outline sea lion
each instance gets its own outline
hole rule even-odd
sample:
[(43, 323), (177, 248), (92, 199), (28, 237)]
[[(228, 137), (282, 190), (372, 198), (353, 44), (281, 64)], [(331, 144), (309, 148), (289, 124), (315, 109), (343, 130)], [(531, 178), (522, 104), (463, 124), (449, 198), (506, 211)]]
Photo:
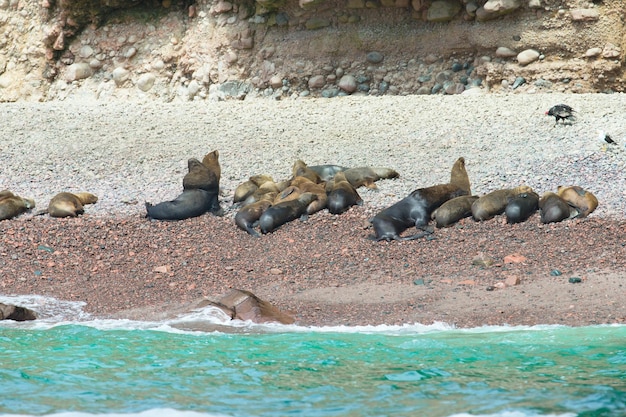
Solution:
[(505, 208), (505, 215), (508, 223), (511, 224), (523, 222), (538, 210), (539, 195), (534, 192), (526, 192), (528, 193), (523, 193), (511, 198)]
[(84, 205), (89, 204), (93, 204), (98, 201), (98, 197), (90, 193), (84, 192), (77, 193), (61, 192), (54, 196), (49, 202), (47, 210), (40, 214), (47, 212), (50, 216), (58, 218), (69, 217), (76, 217), (84, 213)]
[(320, 177), (323, 182), (329, 181), (329, 180), (333, 179), (336, 173), (347, 170), (348, 168), (343, 166), (326, 164), (327, 165), (321, 165), (309, 166), (309, 168), (317, 173)]
[(35, 207), (35, 202), (31, 199), (19, 197), (8, 190), (0, 191), (0, 220), (6, 220), (11, 219)]
[(344, 172), (340, 172), (334, 175), (332, 187), (328, 195), (327, 203), (326, 203), (328, 210), (331, 214), (340, 214), (344, 212), (354, 205), (362, 204), (362, 199), (356, 190), (346, 178)]
[(571, 206), (576, 208), (579, 212), (578, 217), (584, 218), (594, 211), (598, 205), (598, 200), (592, 193), (579, 186), (557, 186), (557, 194), (567, 202)]
[(456, 197), (443, 203), (440, 207), (433, 211), (431, 218), (434, 219), (438, 228), (447, 227), (452, 225), (461, 219), (472, 215), (471, 208), (472, 205), (479, 197), (475, 195), (465, 195)]
[[(439, 207), (445, 202), (451, 199), (459, 196), (466, 195), (467, 192), (452, 184), (442, 184), (418, 189), (414, 191), (408, 196), (377, 214), (371, 221), (376, 235), (369, 238), (377, 241), (384, 240), (388, 241), (395, 240), (411, 240), (420, 238), (433, 232), (426, 228), (430, 219), (432, 212)], [(413, 225), (424, 232), (405, 237), (399, 235)]]
[(195, 158), (190, 158), (188, 161), (188, 172), (183, 179), (183, 190), (200, 189), (211, 192), (219, 192), (219, 184), (221, 176), (221, 170), (218, 159), (220, 153), (216, 150), (204, 156), (203, 162), (201, 162)]
[(319, 183), (323, 182), (317, 172), (309, 168), (304, 161), (298, 160), (293, 164), (292, 171), (292, 178), (297, 178), (295, 177), (301, 176), (307, 178), (315, 183)]
[(540, 215), (542, 223), (547, 224), (545, 223), (559, 222), (569, 218), (573, 218), (579, 214), (579, 212), (576, 208), (572, 207), (562, 198), (555, 193), (551, 192), (545, 192), (539, 201), (538, 205), (540, 210)]
[(272, 206), (272, 201), (268, 200), (261, 200), (245, 206), (240, 209), (235, 216), (235, 224), (243, 230), (256, 237), (260, 236), (258, 232), (254, 228), (261, 216), (268, 208)]
[(146, 217), (158, 220), (182, 220), (199, 216), (205, 213), (210, 212), (217, 215), (221, 214), (221, 209), (218, 199), (218, 193), (214, 192), (210, 192), (202, 189), (185, 190), (175, 199), (171, 201), (166, 201), (153, 205), (147, 202), (145, 203), (147, 212)]
[(481, 197), (472, 204), (472, 215), (475, 220), (480, 221), (488, 220), (499, 214), (504, 212), (509, 199), (523, 193), (528, 193), (533, 191), (531, 187), (523, 185), (510, 189), (502, 189), (493, 191)]
[(454, 163), (451, 171), (451, 175), (450, 184), (453, 184), (466, 191), (468, 195), (471, 195), (471, 184), (466, 170), (465, 163), (465, 158), (461, 157)]
[(325, 187), (323, 183), (315, 183), (307, 178), (299, 176), (290, 181), (290, 186), (294, 186), (298, 188), (301, 193), (311, 192), (317, 196), (317, 199), (312, 202), (307, 208), (307, 214), (312, 214), (325, 208), (327, 204), (327, 195)]
[(236, 188), (234, 193), (233, 202), (236, 203), (244, 201), (258, 189), (260, 185), (266, 182), (274, 182), (273, 178), (268, 175), (257, 175), (249, 177), (249, 180), (241, 184)]
[(375, 182), (381, 179), (390, 179), (399, 177), (399, 173), (391, 168), (377, 167), (355, 167), (343, 171), (346, 179), (356, 189), (362, 186), (373, 189), (377, 188)]
[(309, 204), (318, 197), (312, 193), (304, 193), (297, 199), (279, 203), (268, 208), (261, 216), (259, 220), (260, 229), (263, 234), (272, 232), (282, 225), (298, 218), (306, 214), (306, 210)]
[(271, 180), (263, 183), (249, 196), (243, 201), (243, 205), (248, 205), (253, 203), (264, 199), (266, 194), (270, 193), (274, 195), (274, 196), (283, 191), (284, 189), (282, 185)]

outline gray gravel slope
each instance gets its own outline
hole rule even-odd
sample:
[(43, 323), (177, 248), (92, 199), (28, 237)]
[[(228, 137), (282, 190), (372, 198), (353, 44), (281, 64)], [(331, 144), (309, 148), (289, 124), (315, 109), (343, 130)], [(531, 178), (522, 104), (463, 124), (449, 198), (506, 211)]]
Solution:
[[(253, 174), (268, 173), (277, 180), (288, 178), (294, 161), (301, 158), (310, 165), (330, 163), (351, 166), (384, 166), (396, 169), (402, 176), (398, 179), (379, 182), (379, 191), (359, 190), (366, 203), (373, 212), (394, 203), (414, 189), (447, 181), (450, 167), (459, 156), (465, 157), (474, 193), (481, 194), (500, 188), (528, 184), (540, 193), (564, 185), (577, 184), (593, 192), (601, 203), (595, 215), (622, 219), (626, 210), (626, 127), (624, 123), (625, 95), (574, 95), (544, 94), (540, 95), (514, 95), (370, 97), (347, 97), (331, 99), (268, 100), (174, 103), (114, 101), (110, 102), (78, 101), (0, 104), (3, 126), (0, 141), (0, 189), (9, 189), (22, 196), (35, 198), (39, 208), (45, 208), (50, 198), (59, 191), (88, 191), (100, 196), (100, 202), (86, 208), (91, 215), (144, 215), (144, 201), (154, 203), (175, 198), (181, 190), (188, 157), (200, 158), (213, 149), (219, 149), (222, 171), (223, 207), (229, 208), (235, 187)], [(554, 119), (543, 114), (549, 107), (562, 101), (577, 109), (577, 121), (571, 125), (555, 125)], [(609, 133), (619, 144), (605, 150), (597, 135), (599, 129)]]

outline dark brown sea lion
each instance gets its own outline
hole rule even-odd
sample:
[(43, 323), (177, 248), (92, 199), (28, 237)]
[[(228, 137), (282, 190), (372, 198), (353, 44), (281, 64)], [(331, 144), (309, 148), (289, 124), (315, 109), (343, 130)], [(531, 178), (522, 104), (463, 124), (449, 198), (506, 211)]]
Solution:
[(576, 208), (579, 212), (579, 217), (586, 217), (596, 209), (598, 205), (598, 200), (592, 193), (579, 186), (559, 186), (557, 189), (557, 194), (567, 202), (571, 206)]
[(216, 150), (206, 155), (202, 162), (194, 158), (190, 158), (188, 161), (188, 172), (183, 179), (183, 190), (202, 189), (211, 192), (219, 192), (219, 184), (221, 176), (221, 169), (219, 163), (219, 152)]
[(333, 179), (336, 173), (347, 170), (349, 168), (341, 166), (325, 164), (327, 165), (321, 165), (309, 166), (309, 168), (317, 173), (320, 177), (323, 182), (328, 181)]
[(471, 185), (468, 174), (466, 170), (465, 163), (465, 159), (461, 156), (453, 165), (451, 172), (451, 176), (450, 183), (457, 186), (462, 189), (466, 191), (468, 195), (471, 195)]
[(540, 210), (540, 215), (542, 223), (546, 223), (559, 222), (569, 218), (573, 218), (579, 214), (578, 210), (571, 206), (557, 194), (552, 192), (545, 192), (539, 201), (538, 205)]
[(146, 208), (147, 212), (146, 217), (159, 220), (182, 220), (199, 216), (208, 212), (218, 215), (222, 214), (218, 199), (218, 193), (214, 192), (210, 192), (202, 189), (184, 190), (175, 200), (163, 202), (154, 205), (146, 202)]
[(399, 177), (398, 172), (390, 168), (376, 167), (355, 167), (343, 171), (346, 179), (354, 188), (358, 188), (362, 186), (369, 188), (376, 189), (377, 187), (375, 182), (381, 179), (390, 179)]
[(0, 220), (7, 220), (15, 217), (35, 207), (35, 203), (34, 200), (20, 197), (8, 190), (0, 191)]
[(432, 213), (431, 218), (434, 219), (438, 228), (451, 226), (463, 218), (468, 217), (472, 215), (471, 209), (472, 203), (479, 198), (478, 196), (464, 195), (449, 200), (444, 203)]
[(245, 206), (240, 209), (235, 216), (235, 223), (238, 227), (252, 235), (258, 238), (259, 234), (254, 228), (261, 216), (268, 208), (272, 206), (272, 201), (268, 200), (261, 200)]
[[(432, 212), (439, 207), (445, 202), (451, 199), (459, 196), (466, 195), (466, 191), (452, 184), (442, 184), (418, 189), (414, 191), (408, 196), (377, 214), (371, 221), (376, 235), (370, 238), (377, 241), (384, 240), (388, 241), (395, 240), (411, 240), (419, 238), (431, 233), (427, 228)], [(419, 230), (424, 232), (405, 237), (399, 235), (411, 226), (415, 226)]]
[(59, 218), (68, 217), (75, 217), (84, 213), (84, 205), (89, 204), (93, 204), (98, 201), (98, 197), (90, 193), (85, 192), (77, 193), (61, 192), (56, 195), (50, 200), (47, 211), (50, 216)]
[(526, 185), (510, 189), (502, 189), (493, 191), (481, 197), (472, 204), (472, 215), (475, 220), (480, 221), (488, 220), (499, 214), (503, 213), (509, 200), (510, 199), (520, 194), (532, 192), (532, 188)]
[(273, 178), (268, 175), (256, 175), (250, 177), (248, 181), (246, 181), (238, 186), (235, 190), (233, 200), (234, 203), (243, 202), (259, 188), (263, 183), (268, 182), (274, 182)]
[(305, 162), (301, 160), (297, 160), (294, 164), (292, 168), (292, 178), (297, 178), (295, 177), (301, 176), (307, 178), (315, 183), (319, 183), (323, 182), (318, 174), (313, 170), (308, 167)]
[(356, 190), (346, 178), (344, 172), (340, 172), (334, 175), (331, 189), (328, 195), (327, 203), (326, 203), (328, 210), (331, 214), (340, 214), (344, 212), (354, 205), (362, 204), (362, 199)]
[(511, 198), (505, 208), (505, 215), (508, 223), (511, 224), (523, 222), (538, 210), (539, 195), (534, 192), (529, 192), (527, 193), (523, 193)]
[(297, 199), (279, 203), (268, 208), (261, 216), (259, 220), (260, 229), (263, 234), (272, 232), (282, 225), (298, 218), (306, 214), (306, 210), (309, 204), (314, 201), (317, 197), (314, 193), (304, 193)]

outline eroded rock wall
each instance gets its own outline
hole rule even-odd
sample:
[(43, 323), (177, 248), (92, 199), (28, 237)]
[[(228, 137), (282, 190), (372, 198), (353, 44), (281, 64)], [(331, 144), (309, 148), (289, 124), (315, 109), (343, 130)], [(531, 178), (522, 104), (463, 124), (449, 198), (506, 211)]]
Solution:
[(231, 2), (223, 0), (176, 1), (126, 0), (75, 1), (65, 0), (20, 1), (0, 0), (0, 101), (65, 99), (73, 96), (133, 98), (147, 97), (168, 100), (221, 99), (230, 97), (265, 96), (271, 97), (332, 96), (350, 94), (458, 94), (467, 90), (528, 92), (546, 90), (585, 92), (624, 90), (623, 50), (625, 46), (624, 7), (620, 1), (544, 0), (266, 0)]

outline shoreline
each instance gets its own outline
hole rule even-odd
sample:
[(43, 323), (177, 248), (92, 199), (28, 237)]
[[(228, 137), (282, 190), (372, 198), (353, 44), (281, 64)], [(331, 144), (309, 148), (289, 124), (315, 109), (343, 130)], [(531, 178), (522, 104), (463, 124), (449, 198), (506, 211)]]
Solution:
[[(37, 209), (45, 207), (49, 198), (58, 191), (88, 191), (100, 197), (79, 219), (57, 219), (29, 214), (1, 223), (0, 294), (37, 294), (70, 301), (86, 301), (86, 310), (100, 317), (153, 317), (180, 309), (203, 297), (218, 298), (232, 288), (245, 289), (297, 317), (300, 325), (391, 324), (445, 322), (462, 328), (496, 324), (552, 324), (581, 325), (626, 322), (626, 294), (626, 177), (626, 131), (611, 114), (626, 105), (625, 95), (549, 95), (347, 98), (328, 100), (256, 101), (180, 104), (113, 102), (6, 103), (0, 106), (7, 132), (0, 142), (0, 162), (7, 167), (0, 186), (37, 201)], [(407, 242), (369, 242), (368, 218), (418, 188), (446, 181), (451, 164), (463, 155), (475, 194), (482, 194), (498, 188), (528, 184), (541, 193), (565, 184), (578, 184), (595, 193), (601, 204), (588, 218), (542, 226), (537, 215), (518, 225), (508, 225), (499, 217), (481, 224), (467, 218), (451, 228), (436, 230), (433, 238)], [(323, 211), (255, 240), (233, 224), (232, 192), (237, 185), (255, 173), (269, 173), (279, 180), (287, 177), (296, 158), (312, 164), (330, 163), (351, 166), (385, 166), (398, 170), (401, 178), (377, 182), (379, 190), (359, 189), (365, 204), (338, 216)], [(151, 222), (144, 218), (143, 203), (170, 200), (179, 193), (188, 157), (199, 157), (215, 148), (220, 151), (223, 218), (207, 215), (179, 222)], [(578, 120), (570, 126), (555, 125), (542, 111), (563, 100), (578, 110)], [(619, 144), (604, 151), (596, 135), (600, 128), (610, 134)], [(474, 265), (478, 256), (492, 258), (492, 266)], [(521, 262), (506, 262), (510, 255), (522, 255)], [(519, 284), (486, 290), (506, 281)], [(570, 277), (581, 277), (581, 284), (568, 283)]]

